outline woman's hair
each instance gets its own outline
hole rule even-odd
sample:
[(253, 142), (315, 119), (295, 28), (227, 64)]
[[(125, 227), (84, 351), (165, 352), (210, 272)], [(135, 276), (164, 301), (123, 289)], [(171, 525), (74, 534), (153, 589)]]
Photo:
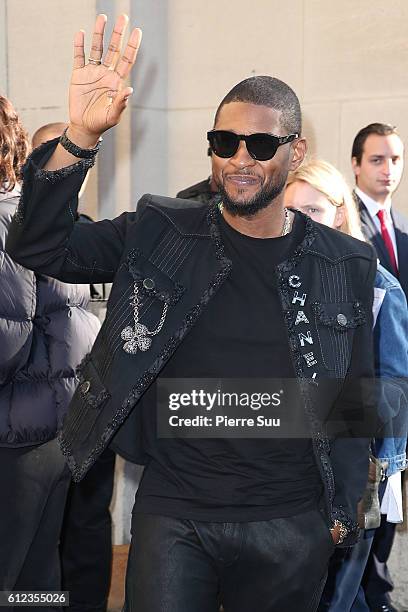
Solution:
[(297, 181), (303, 181), (307, 183), (312, 187), (319, 191), (330, 201), (334, 207), (344, 207), (344, 221), (338, 229), (343, 232), (356, 238), (361, 240), (365, 240), (361, 230), (360, 220), (357, 208), (350, 190), (342, 174), (333, 166), (329, 163), (322, 160), (311, 160), (298, 168), (295, 172), (291, 173), (287, 184), (289, 185)]
[(0, 95), (0, 190), (11, 191), (22, 178), (22, 167), (26, 159), (30, 149), (29, 138), (18, 117), (10, 101), (6, 98)]

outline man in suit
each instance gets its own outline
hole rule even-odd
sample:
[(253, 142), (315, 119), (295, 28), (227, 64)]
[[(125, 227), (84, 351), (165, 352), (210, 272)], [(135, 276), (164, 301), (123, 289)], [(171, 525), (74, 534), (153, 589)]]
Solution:
[[(406, 296), (408, 297), (408, 219), (392, 209), (392, 196), (399, 184), (402, 176), (404, 163), (403, 159), (404, 145), (395, 128), (389, 124), (373, 123), (361, 129), (355, 137), (352, 148), (352, 164), (356, 182), (354, 196), (359, 209), (363, 233), (375, 248), (381, 264), (398, 279)], [(391, 612), (395, 610), (390, 601), (390, 595), (393, 585), (387, 566), (394, 538), (396, 524), (387, 522), (383, 514), (381, 525), (376, 531), (372, 547), (363, 580), (363, 584), (367, 603), (371, 611)]]
[(380, 263), (398, 279), (407, 297), (408, 293), (408, 219), (393, 209), (391, 205), (393, 194), (398, 187), (402, 176), (404, 163), (403, 158), (404, 146), (395, 128), (391, 125), (379, 123), (372, 123), (359, 131), (354, 140), (352, 150), (352, 163), (356, 181), (355, 198), (359, 207), (363, 233), (376, 249)]

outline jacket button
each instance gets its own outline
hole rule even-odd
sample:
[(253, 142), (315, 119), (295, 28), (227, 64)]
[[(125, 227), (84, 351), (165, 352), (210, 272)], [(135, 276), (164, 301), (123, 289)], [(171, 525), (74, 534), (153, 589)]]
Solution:
[(91, 385), (90, 381), (84, 381), (80, 386), (80, 390), (83, 394), (87, 394), (89, 392)]
[(153, 279), (149, 278), (145, 278), (143, 281), (143, 287), (148, 290), (150, 290), (154, 289), (155, 285), (155, 283)]
[(347, 323), (347, 318), (345, 315), (340, 313), (340, 314), (337, 315), (337, 322), (340, 324), (338, 325), (345, 326)]

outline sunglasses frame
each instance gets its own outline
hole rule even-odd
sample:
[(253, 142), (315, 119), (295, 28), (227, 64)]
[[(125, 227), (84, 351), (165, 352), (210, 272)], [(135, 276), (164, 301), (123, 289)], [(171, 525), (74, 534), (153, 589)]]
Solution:
[[(258, 161), (268, 161), (274, 157), (279, 147), (280, 146), (294, 140), (299, 137), (299, 133), (293, 133), (286, 136), (279, 136), (268, 133), (256, 133), (247, 135), (241, 134), (237, 134), (234, 132), (227, 130), (212, 130), (207, 132), (207, 139), (210, 145), (210, 150), (218, 157), (225, 159), (233, 157), (238, 150), (241, 139), (244, 140), (249, 155), (254, 159)], [(251, 150), (251, 143), (250, 139), (254, 136), (265, 136), (274, 139), (276, 142), (276, 147), (274, 152), (271, 156), (264, 159), (261, 159), (254, 154)], [(219, 155), (212, 146), (211, 139), (213, 135), (220, 132), (233, 135), (236, 139), (237, 145), (235, 151), (230, 155)], [(249, 142), (249, 148), (248, 145), (248, 140)]]

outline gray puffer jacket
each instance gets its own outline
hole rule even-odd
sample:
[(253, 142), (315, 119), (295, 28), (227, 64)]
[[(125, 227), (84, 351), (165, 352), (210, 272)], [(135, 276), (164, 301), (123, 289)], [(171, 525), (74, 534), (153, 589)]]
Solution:
[(56, 436), (77, 383), (76, 368), (82, 359), (90, 350), (100, 327), (98, 319), (86, 310), (89, 299), (89, 286), (63, 283), (42, 275), (36, 274), (13, 261), (4, 249), (8, 229), (19, 200), (19, 189), (8, 193), (0, 192), (0, 446), (14, 447), (40, 444)]

